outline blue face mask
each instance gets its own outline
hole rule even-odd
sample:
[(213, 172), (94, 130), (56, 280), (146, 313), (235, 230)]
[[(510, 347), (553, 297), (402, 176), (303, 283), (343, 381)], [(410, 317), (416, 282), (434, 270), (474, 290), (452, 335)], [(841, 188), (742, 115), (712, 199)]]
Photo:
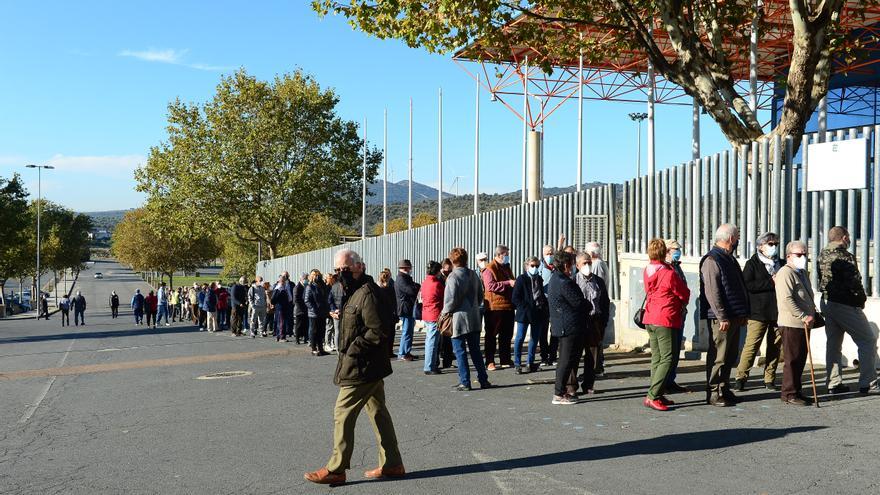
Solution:
[(553, 256), (551, 255), (547, 255), (549, 256), (545, 256), (544, 259), (545, 264), (550, 265), (551, 265), (553, 260)]
[(539, 270), (539, 268), (537, 267), (529, 267), (527, 271), (529, 275), (534, 276), (535, 276), (538, 274)]
[(679, 250), (674, 250), (671, 257), (673, 261), (677, 262), (680, 260), (681, 256), (681, 251)]
[(509, 255), (505, 255), (504, 254), (502, 263), (504, 264), (508, 264), (510, 263), (510, 259)]

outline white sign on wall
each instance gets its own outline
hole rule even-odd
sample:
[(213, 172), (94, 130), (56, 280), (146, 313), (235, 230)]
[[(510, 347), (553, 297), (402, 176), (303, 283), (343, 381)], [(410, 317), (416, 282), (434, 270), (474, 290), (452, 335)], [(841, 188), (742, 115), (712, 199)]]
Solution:
[(854, 139), (821, 143), (809, 144), (806, 151), (807, 191), (819, 191), (849, 189), (862, 189), (867, 187), (867, 177), (868, 143), (866, 138)]

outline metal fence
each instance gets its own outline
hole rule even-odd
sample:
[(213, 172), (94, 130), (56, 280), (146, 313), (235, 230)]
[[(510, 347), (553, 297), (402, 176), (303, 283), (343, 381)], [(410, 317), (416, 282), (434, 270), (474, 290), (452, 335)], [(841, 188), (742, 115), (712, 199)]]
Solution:
[[(295, 275), (316, 268), (322, 271), (333, 268), (333, 255), (339, 249), (348, 248), (360, 253), (366, 264), (368, 273), (375, 274), (386, 266), (394, 270), (399, 259), (410, 259), (413, 263), (415, 277), (423, 276), (428, 260), (440, 261), (445, 258), (452, 247), (463, 247), (468, 251), (471, 265), (475, 264), (476, 254), (482, 251), (490, 253), (498, 243), (509, 247), (514, 273), (521, 273), (522, 262), (531, 256), (541, 256), (543, 244), (555, 245), (560, 234), (577, 244), (572, 245), (581, 250), (588, 241), (598, 241), (606, 249), (610, 275), (609, 294), (612, 298), (619, 298), (617, 249), (607, 249), (607, 246), (616, 246), (615, 209), (612, 205), (617, 204), (613, 184), (547, 198), (535, 202), (455, 219), (427, 226), (343, 244), (330, 248), (259, 262), (256, 272), (268, 280), (274, 280), (285, 269)], [(590, 215), (593, 231), (605, 233), (603, 239), (590, 239), (575, 230), (575, 219)], [(600, 215), (604, 220), (604, 229), (596, 228), (595, 224)]]
[[(820, 250), (827, 242), (827, 232), (832, 226), (841, 225), (847, 228), (853, 240), (850, 249), (858, 258), (859, 267), (871, 296), (880, 296), (880, 264), (872, 262), (880, 257), (880, 214), (880, 153), (880, 125), (828, 131), (823, 142), (862, 138), (868, 138), (873, 155), (866, 165), (869, 171), (868, 189), (806, 192), (803, 163), (808, 163), (807, 144), (820, 142), (819, 133), (804, 135), (801, 147), (802, 164), (793, 154), (792, 138), (755, 141), (750, 145), (709, 156), (626, 182), (623, 187), (621, 228), (623, 252), (644, 253), (649, 239), (656, 237), (677, 239), (689, 254), (698, 256), (710, 249), (715, 228), (722, 223), (734, 223), (740, 227), (741, 239), (737, 255), (746, 259), (755, 252), (755, 240), (762, 233), (770, 231), (780, 234), (781, 246), (794, 238), (808, 242), (811, 262), (816, 261)], [(811, 279), (816, 286), (817, 270), (810, 269)]]

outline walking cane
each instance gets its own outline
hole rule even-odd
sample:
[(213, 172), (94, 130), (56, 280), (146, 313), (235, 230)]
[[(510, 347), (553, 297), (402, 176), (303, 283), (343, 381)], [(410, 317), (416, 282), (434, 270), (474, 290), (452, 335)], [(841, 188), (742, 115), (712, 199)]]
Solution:
[(806, 339), (807, 348), (810, 371), (810, 375), (812, 386), (815, 407), (819, 408), (819, 401), (814, 373), (814, 369), (811, 351), (810, 342), (810, 330), (809, 325), (805, 324), (804, 326)]

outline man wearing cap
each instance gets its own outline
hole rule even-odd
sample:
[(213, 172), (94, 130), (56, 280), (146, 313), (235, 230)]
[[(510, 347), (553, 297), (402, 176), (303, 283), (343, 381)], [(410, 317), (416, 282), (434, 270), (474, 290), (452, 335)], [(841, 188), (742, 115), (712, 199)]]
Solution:
[(510, 265), (509, 248), (503, 245), (498, 245), (495, 249), (493, 259), (481, 274), (484, 285), (486, 302), (484, 352), (485, 360), (488, 370), (493, 371), (497, 369), (494, 360), (497, 348), (501, 366), (513, 366), (511, 355), (511, 343), (513, 335), (514, 319), (514, 306), (512, 302), (512, 294), (515, 281)]
[(401, 335), (398, 352), (398, 360), (412, 361), (416, 358), (411, 354), (414, 328), (415, 321), (414, 316), (414, 310), (418, 293), (420, 289), (420, 285), (414, 281), (411, 275), (412, 269), (412, 265), (411, 261), (407, 259), (402, 259), (398, 264), (399, 271), (394, 284), (395, 292), (397, 299), (397, 305), (398, 313), (401, 323)]

